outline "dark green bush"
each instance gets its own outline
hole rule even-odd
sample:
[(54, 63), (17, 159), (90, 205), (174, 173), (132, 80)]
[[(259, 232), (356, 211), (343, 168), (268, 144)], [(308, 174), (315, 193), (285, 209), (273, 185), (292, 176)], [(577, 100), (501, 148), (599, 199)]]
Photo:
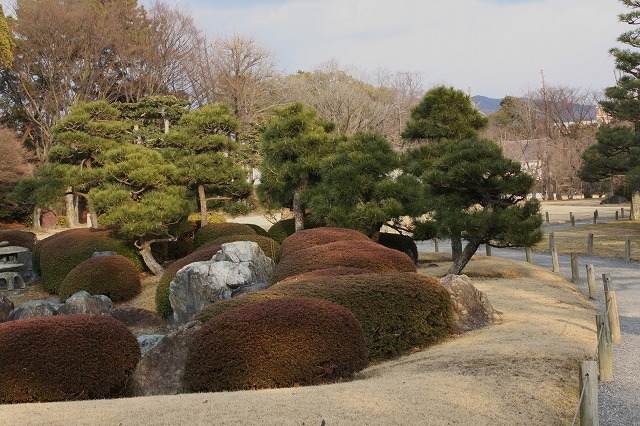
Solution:
[(438, 341), (453, 331), (450, 296), (438, 280), (414, 273), (387, 273), (385, 274), (373, 274), (329, 276), (283, 281), (261, 292), (249, 293), (235, 298), (214, 303), (205, 308), (196, 315), (195, 319), (205, 322), (217, 315), (247, 304), (266, 300), (295, 297), (319, 298), (331, 301), (345, 307), (355, 314), (363, 329), (370, 361), (386, 360), (405, 353), (415, 347), (422, 347)]
[(125, 325), (108, 316), (92, 316), (82, 314), (33, 318), (0, 323), (0, 403), (17, 403), (59, 401), (106, 398), (125, 395), (128, 381), (140, 357), (140, 350), (137, 340)]
[(275, 388), (326, 383), (350, 377), (365, 367), (367, 357), (362, 329), (353, 314), (343, 307), (325, 300), (301, 298), (289, 298), (264, 301), (243, 306), (214, 317), (199, 330), (189, 346), (185, 369), (185, 375), (189, 388), (194, 391), (215, 391)]
[(347, 240), (319, 245), (292, 252), (281, 260), (275, 267), (271, 282), (276, 282), (288, 277), (315, 270), (339, 266), (353, 267), (367, 269), (373, 272), (416, 272), (416, 266), (407, 255), (373, 242), (362, 240)]
[(178, 271), (183, 267), (194, 262), (210, 260), (222, 247), (218, 244), (209, 244), (174, 262), (166, 269), (159, 282), (156, 289), (156, 295), (155, 299), (157, 312), (162, 316), (166, 318), (173, 313), (169, 298), (169, 286)]
[(320, 227), (318, 228), (306, 229), (295, 233), (287, 237), (282, 244), (282, 256), (285, 257), (292, 252), (323, 244), (339, 241), (351, 240), (372, 241), (364, 234), (355, 230), (346, 228), (326, 227)]
[(141, 291), (141, 284), (139, 272), (131, 261), (120, 255), (102, 255), (85, 260), (69, 272), (61, 284), (59, 291), (60, 300), (64, 302), (67, 298), (79, 291), (83, 290), (93, 295), (99, 294), (107, 296), (114, 302), (121, 302), (131, 299)]
[(34, 251), (34, 264), (38, 263), (45, 291), (52, 293), (57, 293), (63, 280), (70, 271), (82, 262), (90, 258), (95, 251), (113, 251), (128, 258), (136, 267), (139, 271), (143, 270), (142, 262), (138, 253), (119, 240), (112, 237), (111, 231), (102, 229), (96, 230), (83, 228), (64, 231), (51, 236), (36, 244)]
[(8, 241), (10, 245), (16, 246), (25, 247), (32, 251), (37, 239), (36, 235), (34, 233), (25, 231), (10, 229), (12, 230), (0, 230), (0, 242), (4, 241)]
[(416, 244), (414, 240), (409, 236), (391, 233), (380, 233), (380, 236), (378, 242), (382, 245), (389, 248), (397, 250), (406, 254), (412, 259), (414, 263), (417, 263), (418, 257), (418, 252)]
[[(282, 244), (287, 237), (295, 233), (295, 222), (293, 218), (281, 220), (273, 224), (268, 231), (268, 236), (281, 244)], [(304, 229), (311, 229), (315, 227), (313, 223), (305, 218), (304, 225)]]
[(252, 228), (247, 225), (238, 223), (228, 222), (223, 223), (216, 223), (208, 224), (198, 229), (195, 234), (194, 241), (194, 247), (199, 248), (209, 243), (218, 238), (230, 235), (256, 235), (256, 232)]
[(246, 225), (252, 228), (256, 233), (257, 234), (263, 236), (268, 236), (268, 232), (263, 228), (260, 226), (255, 224), (247, 223)]
[(257, 243), (264, 252), (266, 256), (277, 262), (280, 260), (282, 252), (282, 248), (280, 244), (268, 237), (263, 236), (257, 235), (230, 235), (218, 238), (211, 241), (211, 244), (221, 244), (240, 241), (249, 241)]

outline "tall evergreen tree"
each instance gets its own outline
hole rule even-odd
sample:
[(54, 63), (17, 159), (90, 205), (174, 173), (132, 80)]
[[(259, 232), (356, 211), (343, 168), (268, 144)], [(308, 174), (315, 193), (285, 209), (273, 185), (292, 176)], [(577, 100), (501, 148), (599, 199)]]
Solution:
[[(597, 143), (591, 146), (583, 155), (584, 165), (579, 173), (580, 178), (588, 182), (596, 182), (611, 177), (624, 176), (631, 189), (631, 220), (640, 220), (640, 49), (640, 30), (635, 28), (619, 36), (618, 41), (629, 46), (629, 49), (614, 48), (610, 51), (615, 58), (617, 68), (622, 74), (615, 86), (605, 89), (606, 99), (600, 102), (601, 108), (613, 118), (612, 124), (602, 126), (596, 135)], [(632, 0), (621, 0), (631, 11), (619, 15), (620, 21), (632, 25), (638, 25), (640, 18), (640, 2)]]

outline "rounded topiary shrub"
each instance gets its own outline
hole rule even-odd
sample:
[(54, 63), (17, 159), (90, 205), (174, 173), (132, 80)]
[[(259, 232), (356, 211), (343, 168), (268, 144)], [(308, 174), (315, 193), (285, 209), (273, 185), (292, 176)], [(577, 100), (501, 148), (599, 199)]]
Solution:
[(266, 236), (268, 236), (268, 232), (263, 228), (260, 226), (255, 224), (247, 223), (246, 225), (250, 227), (255, 231), (257, 235)]
[(131, 261), (120, 255), (101, 255), (85, 260), (69, 272), (61, 284), (58, 294), (62, 302), (75, 293), (82, 290), (86, 291), (92, 295), (98, 294), (107, 296), (114, 302), (121, 302), (131, 299), (141, 291), (141, 284), (139, 272)]
[(231, 235), (256, 235), (256, 232), (252, 228), (247, 225), (238, 223), (228, 222), (223, 223), (217, 223), (209, 224), (198, 229), (195, 234), (194, 241), (194, 246), (197, 248), (201, 247), (209, 243), (218, 238)]
[(167, 317), (173, 313), (169, 298), (169, 290), (170, 284), (179, 270), (185, 266), (191, 263), (210, 260), (221, 248), (221, 244), (209, 244), (174, 262), (166, 269), (159, 282), (156, 289), (156, 295), (155, 299), (157, 312), (163, 317)]
[(282, 256), (285, 257), (292, 252), (323, 244), (339, 241), (351, 240), (372, 241), (364, 234), (355, 230), (346, 228), (326, 227), (321, 227), (317, 228), (307, 229), (296, 232), (286, 238), (282, 244)]
[(128, 258), (136, 267), (139, 271), (143, 270), (142, 262), (138, 253), (120, 241), (112, 237), (111, 232), (107, 230), (94, 230), (86, 229), (73, 229), (59, 233), (45, 239), (34, 248), (34, 263), (39, 263), (44, 289), (51, 293), (57, 293), (63, 280), (70, 271), (82, 262), (92, 257), (93, 253), (97, 251), (113, 251)]
[(417, 246), (414, 240), (409, 236), (391, 233), (380, 233), (378, 242), (382, 245), (386, 247), (394, 249), (402, 252), (406, 254), (417, 264), (418, 258), (418, 251)]
[(0, 242), (5, 241), (9, 242), (9, 245), (16, 246), (25, 247), (32, 251), (37, 240), (35, 233), (25, 231), (17, 230), (0, 230)]
[(291, 276), (315, 270), (339, 266), (353, 267), (367, 269), (373, 272), (415, 272), (416, 268), (414, 263), (407, 255), (373, 242), (362, 240), (352, 240), (350, 241), (340, 241), (314, 246), (301, 250), (295, 251), (282, 258), (275, 268), (271, 281), (276, 282)]
[(239, 297), (214, 303), (200, 311), (194, 319), (204, 322), (220, 314), (247, 304), (265, 300), (298, 297), (319, 298), (336, 303), (350, 310), (362, 325), (370, 361), (386, 360), (408, 352), (415, 347), (423, 347), (438, 341), (454, 331), (453, 327), (450, 296), (438, 280), (414, 273), (371, 274), (327, 276), (281, 282), (261, 292), (249, 293)]
[[(295, 233), (295, 222), (293, 218), (281, 220), (273, 224), (267, 232), (269, 237), (282, 244), (287, 237)], [(304, 224), (304, 229), (311, 229), (316, 226), (309, 220), (305, 217)]]
[(133, 372), (140, 357), (140, 350), (136, 338), (123, 324), (108, 316), (92, 316), (84, 314), (33, 318), (0, 323), (0, 403), (40, 402), (106, 398), (125, 395), (129, 378)]
[(268, 300), (246, 305), (214, 317), (199, 330), (189, 345), (185, 369), (185, 375), (189, 388), (194, 391), (219, 391), (286, 387), (326, 383), (349, 377), (366, 366), (367, 353), (361, 327), (355, 317), (348, 309), (325, 300), (298, 298)]
[(267, 257), (271, 258), (274, 262), (278, 262), (281, 259), (282, 249), (281, 245), (274, 240), (268, 237), (263, 236), (257, 235), (230, 235), (218, 238), (212, 241), (211, 244), (221, 244), (242, 241), (249, 241), (257, 243)]

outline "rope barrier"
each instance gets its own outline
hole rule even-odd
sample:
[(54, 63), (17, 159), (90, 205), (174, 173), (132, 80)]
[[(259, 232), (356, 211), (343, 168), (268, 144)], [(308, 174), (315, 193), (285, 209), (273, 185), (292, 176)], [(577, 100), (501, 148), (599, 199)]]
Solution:
[[(576, 421), (578, 417), (583, 400), (586, 388), (586, 386), (583, 386), (580, 397), (577, 409), (572, 422), (572, 426), (575, 426)], [(584, 377), (588, 377), (588, 372), (587, 374), (586, 373)]]

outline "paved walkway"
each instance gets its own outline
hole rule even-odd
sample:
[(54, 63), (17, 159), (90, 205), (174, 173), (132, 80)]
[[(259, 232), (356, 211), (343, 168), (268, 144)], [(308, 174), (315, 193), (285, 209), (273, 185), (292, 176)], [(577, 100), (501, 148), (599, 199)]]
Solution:
[[(593, 264), (597, 280), (597, 294), (594, 305), (604, 313), (604, 302), (602, 274), (608, 274), (618, 299), (622, 339), (622, 344), (613, 346), (613, 382), (599, 384), (599, 414), (600, 426), (625, 426), (640, 425), (640, 262), (627, 262), (622, 259), (582, 255), (578, 257), (580, 281), (576, 288), (588, 298), (588, 287), (586, 281), (586, 264)], [(492, 255), (513, 260), (526, 261), (524, 249), (500, 249), (492, 248)], [(551, 254), (543, 252), (533, 252), (532, 263), (552, 270)], [(571, 281), (570, 255), (559, 254), (560, 274)], [(419, 242), (419, 251), (426, 252), (434, 251), (433, 241)], [(442, 252), (450, 251), (450, 245), (441, 240), (439, 247)], [(485, 247), (481, 246), (476, 255), (484, 255)], [(596, 355), (594, 350), (594, 361)]]

